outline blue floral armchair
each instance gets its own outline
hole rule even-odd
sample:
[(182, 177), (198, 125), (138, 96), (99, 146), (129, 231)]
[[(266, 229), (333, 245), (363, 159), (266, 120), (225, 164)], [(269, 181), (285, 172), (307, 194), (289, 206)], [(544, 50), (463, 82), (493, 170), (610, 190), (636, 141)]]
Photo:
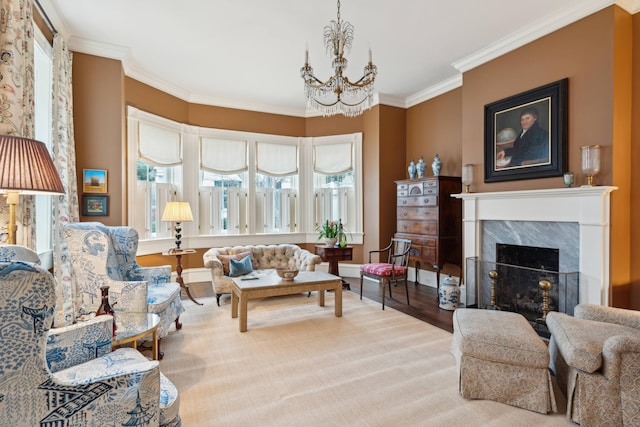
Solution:
[(160, 324), (158, 330), (158, 339), (164, 338), (168, 334), (171, 324), (175, 321), (176, 329), (180, 329), (179, 315), (184, 311), (180, 296), (180, 288), (178, 284), (170, 281), (171, 270), (170, 266), (152, 267), (140, 267), (135, 260), (138, 244), (138, 235), (135, 229), (123, 226), (113, 227), (94, 222), (64, 224), (64, 232), (70, 256), (73, 279), (75, 283), (75, 298), (76, 318), (95, 311), (99, 306), (101, 299), (100, 286), (109, 285), (110, 301), (115, 311), (144, 312), (155, 313), (160, 316)]
[(51, 274), (35, 264), (22, 262), (0, 262), (0, 409), (2, 425), (21, 426), (54, 425), (58, 426), (81, 425), (121, 425), (180, 426), (178, 393), (172, 383), (160, 373), (158, 361), (149, 361), (136, 350), (125, 348), (111, 352), (112, 316), (102, 316), (54, 331), (50, 330), (55, 302), (55, 290)]

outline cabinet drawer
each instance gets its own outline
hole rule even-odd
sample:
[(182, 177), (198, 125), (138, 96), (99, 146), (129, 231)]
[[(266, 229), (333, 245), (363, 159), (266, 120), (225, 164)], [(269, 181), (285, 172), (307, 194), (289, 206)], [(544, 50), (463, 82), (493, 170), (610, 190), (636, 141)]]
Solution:
[(418, 196), (410, 197), (412, 196), (404, 197), (398, 197), (398, 206), (420, 206), (418, 207), (425, 206), (437, 206), (437, 195), (430, 195), (428, 196)]
[(412, 245), (420, 246), (435, 247), (437, 239), (436, 238), (418, 237), (414, 237), (410, 239), (412, 241)]
[(426, 195), (431, 195), (429, 194), (437, 195), (438, 193), (438, 182), (434, 180), (435, 181), (425, 181), (423, 184), (423, 194)]
[(405, 189), (403, 190), (398, 189), (397, 193), (398, 197), (404, 197), (408, 195), (408, 190)]
[(402, 233), (420, 234), (433, 235), (437, 235), (437, 221), (426, 221), (404, 220), (397, 220), (397, 232)]
[(437, 252), (436, 248), (432, 247), (416, 246), (412, 246), (410, 253), (410, 262), (420, 261), (422, 269), (431, 270), (436, 263), (437, 256)]
[(397, 207), (397, 220), (438, 220), (438, 209), (435, 207)]
[(396, 238), (406, 239), (411, 240), (413, 246), (423, 246), (436, 247), (436, 242), (438, 241), (438, 237), (430, 238), (427, 236), (412, 234), (395, 233), (394, 236)]

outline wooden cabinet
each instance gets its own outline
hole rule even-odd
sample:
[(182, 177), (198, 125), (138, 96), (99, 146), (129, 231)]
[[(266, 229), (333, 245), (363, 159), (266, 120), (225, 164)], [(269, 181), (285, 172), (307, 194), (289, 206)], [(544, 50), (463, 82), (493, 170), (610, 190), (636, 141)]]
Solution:
[(457, 194), (462, 192), (461, 178), (440, 176), (408, 180), (396, 181), (397, 189), (397, 231), (394, 237), (409, 239), (413, 242), (410, 253), (410, 265), (414, 266), (417, 272), (421, 269), (434, 271), (434, 265), (442, 268), (445, 263), (451, 263), (462, 267), (462, 204), (460, 199), (453, 198), (450, 194)]

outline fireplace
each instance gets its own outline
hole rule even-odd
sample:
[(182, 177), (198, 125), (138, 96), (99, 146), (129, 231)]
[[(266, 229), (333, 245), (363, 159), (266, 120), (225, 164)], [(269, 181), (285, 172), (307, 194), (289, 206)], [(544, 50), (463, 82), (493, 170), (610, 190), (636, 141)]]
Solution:
[[(459, 194), (453, 196), (463, 199), (463, 254), (465, 260), (471, 259), (483, 268), (485, 263), (497, 263), (496, 244), (507, 244), (558, 249), (558, 272), (562, 278), (566, 278), (568, 286), (572, 281), (576, 288), (572, 297), (583, 303), (609, 305), (610, 295), (609, 246), (610, 194), (616, 187), (601, 186), (593, 187), (564, 188), (537, 190)], [(462, 289), (461, 301), (468, 306), (478, 305), (484, 296), (466, 282)], [(471, 268), (467, 262), (465, 277)]]
[(561, 272), (559, 268), (560, 250), (556, 248), (541, 247), (513, 244), (495, 243), (496, 261), (491, 262), (472, 258), (468, 259), (465, 278), (467, 288), (472, 287), (478, 290), (477, 308), (516, 312), (523, 315), (540, 336), (549, 338), (550, 334), (546, 324), (546, 316), (549, 311), (558, 311), (572, 315), (575, 307), (578, 303), (578, 273)]

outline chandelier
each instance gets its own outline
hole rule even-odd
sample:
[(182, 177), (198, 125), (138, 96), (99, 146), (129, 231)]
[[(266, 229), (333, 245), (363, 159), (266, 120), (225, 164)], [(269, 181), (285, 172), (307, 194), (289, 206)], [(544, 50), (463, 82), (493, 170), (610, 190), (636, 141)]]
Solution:
[(369, 48), (369, 62), (364, 68), (364, 74), (357, 82), (352, 82), (342, 73), (347, 67), (347, 60), (344, 56), (345, 49), (350, 51), (353, 39), (354, 29), (353, 25), (348, 22), (341, 21), (340, 10), (340, 0), (337, 4), (337, 20), (332, 20), (324, 29), (324, 43), (328, 54), (333, 55), (332, 67), (335, 72), (325, 83), (313, 75), (313, 68), (309, 65), (308, 49), (305, 53), (305, 64), (300, 71), (305, 83), (305, 96), (307, 100), (307, 105), (321, 113), (326, 117), (341, 113), (348, 117), (356, 117), (372, 106), (373, 100), (374, 81), (377, 73), (377, 68), (372, 62), (371, 50)]

